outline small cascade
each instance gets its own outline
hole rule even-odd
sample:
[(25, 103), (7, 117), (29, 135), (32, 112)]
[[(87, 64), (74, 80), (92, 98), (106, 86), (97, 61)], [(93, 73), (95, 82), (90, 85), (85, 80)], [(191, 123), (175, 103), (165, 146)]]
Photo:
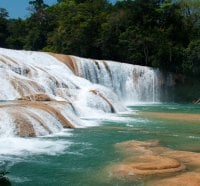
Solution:
[(160, 79), (162, 73), (157, 69), (153, 69), (153, 68), (127, 64), (110, 61), (104, 61), (88, 59), (81, 58), (77, 57), (73, 57), (76, 61), (78, 67), (78, 71), (80, 76), (87, 79), (93, 83), (100, 84), (107, 87), (112, 89), (123, 101), (129, 102), (160, 102), (161, 92), (162, 87), (163, 89), (163, 84)]
[(59, 132), (65, 128), (84, 127), (90, 125), (88, 121), (87, 122), (83, 119), (89, 117), (93, 112), (92, 117), (106, 114), (107, 113), (114, 113), (127, 110), (120, 101), (115, 93), (110, 89), (93, 83), (84, 78), (78, 76), (77, 65), (72, 57), (56, 54), (55, 55), (41, 52), (21, 51), (5, 49), (0, 48), (0, 100), (5, 102), (0, 105), (0, 112), (5, 116), (0, 119), (0, 137), (5, 136), (20, 136), (25, 137), (42, 136)]
[[(31, 137), (37, 136), (41, 136), (50, 134), (58, 132), (64, 128), (73, 128), (74, 126), (73, 122), (69, 120), (67, 115), (63, 115), (60, 110), (53, 107), (53, 106), (46, 103), (38, 102), (18, 102), (16, 103), (12, 103), (4, 104), (0, 105), (0, 109), (1, 113), (4, 117), (1, 117), (0, 124), (1, 127), (0, 132), (4, 133), (0, 136), (2, 136), (9, 133), (8, 137), (9, 136), (20, 136), (24, 137), (33, 136)], [(66, 103), (60, 103), (62, 107), (67, 107)]]

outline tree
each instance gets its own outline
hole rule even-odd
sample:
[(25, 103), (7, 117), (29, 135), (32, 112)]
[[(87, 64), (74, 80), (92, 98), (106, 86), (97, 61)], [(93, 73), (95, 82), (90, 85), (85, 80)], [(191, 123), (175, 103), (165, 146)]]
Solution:
[(200, 52), (199, 54), (200, 48), (200, 39), (192, 41), (191, 41), (186, 51), (187, 51), (187, 57), (184, 62), (183, 65), (184, 72), (189, 74), (192, 75), (200, 77)]
[(8, 36), (6, 39), (6, 43), (8, 48), (21, 49), (23, 49), (26, 41), (25, 39), (28, 32), (26, 28), (26, 25), (24, 20), (20, 19), (10, 19), (7, 24)]
[(26, 43), (24, 47), (25, 49), (34, 50), (40, 50), (46, 46), (47, 34), (49, 31), (49, 26), (47, 12), (47, 8), (48, 6), (42, 1), (44, 0), (35, 0), (33, 1), (29, 1), (30, 6), (31, 4), (30, 10), (32, 14), (31, 15), (25, 22), (26, 22), (26, 27), (28, 30), (28, 32), (26, 38)]
[(55, 6), (51, 11), (58, 14), (57, 19), (58, 24), (54, 31), (49, 34), (48, 41), (48, 46), (44, 49), (48, 50), (50, 48), (57, 52), (59, 52), (88, 57), (97, 58), (101, 57), (97, 43), (97, 39), (99, 34), (101, 24), (104, 19), (102, 15), (106, 8), (107, 10), (108, 5), (107, 1), (103, 0), (90, 1), (86, 1), (83, 3), (78, 3), (74, 0), (65, 1)]
[(31, 0), (33, 1), (29, 1), (30, 6), (30, 10), (34, 15), (34, 13), (39, 14), (41, 14), (44, 10), (44, 9), (48, 7), (48, 5), (43, 2), (45, 1), (41, 0)]
[(4, 9), (0, 9), (0, 46), (5, 47), (21, 49), (50, 51), (55, 52), (76, 55), (90, 58), (107, 59), (135, 64), (151, 66), (174, 72), (191, 74), (195, 75), (199, 75), (199, 58), (198, 53), (199, 49), (200, 27), (200, 0), (130, 0), (118, 1), (114, 4), (109, 3), (109, 1), (105, 0), (57, 0), (57, 4), (48, 7), (43, 0), (29, 0), (31, 16), (24, 20), (8, 19), (8, 12)]
[(6, 39), (8, 35), (7, 25), (8, 21), (7, 22), (8, 14), (8, 13), (6, 9), (2, 8), (0, 8), (0, 46), (2, 47), (6, 47)]
[(9, 16), (8, 11), (6, 9), (2, 8), (0, 8), (0, 18), (3, 19), (10, 17)]

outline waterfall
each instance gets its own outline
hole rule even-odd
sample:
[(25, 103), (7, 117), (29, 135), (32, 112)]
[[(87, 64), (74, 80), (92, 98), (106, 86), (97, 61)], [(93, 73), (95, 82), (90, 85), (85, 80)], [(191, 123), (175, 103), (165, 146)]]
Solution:
[(110, 61), (104, 61), (80, 58), (78, 57), (49, 53), (14, 50), (0, 48), (0, 113), (3, 117), (0, 118), (0, 137), (13, 136), (20, 136), (24, 137), (37, 136), (42, 136), (47, 135), (61, 131), (65, 128), (83, 127), (92, 126), (97, 123), (87, 118), (102, 118), (108, 113), (126, 112), (126, 108), (122, 102), (132, 103), (135, 102), (160, 102), (161, 90), (163, 88), (162, 73), (156, 69)]
[(21, 136), (25, 137), (30, 136), (41, 136), (59, 132), (64, 128), (84, 127), (95, 124), (83, 118), (91, 117), (101, 117), (107, 113), (114, 113), (127, 110), (126, 109), (112, 90), (101, 85), (94, 84), (86, 79), (78, 76), (74, 71), (76, 64), (73, 64), (72, 58), (69, 56), (65, 56), (67, 61), (63, 61), (63, 55), (55, 55), (47, 53), (4, 49), (0, 47), (0, 113), (5, 116), (0, 118), (0, 136)]
[(81, 58), (73, 56), (75, 60), (78, 67), (78, 72), (80, 76), (94, 83), (102, 85), (112, 89), (122, 100), (129, 103), (140, 102), (160, 102), (162, 84), (159, 79), (161, 78), (161, 72), (157, 69), (135, 65), (121, 63), (117, 62), (109, 61), (104, 61), (88, 59)]

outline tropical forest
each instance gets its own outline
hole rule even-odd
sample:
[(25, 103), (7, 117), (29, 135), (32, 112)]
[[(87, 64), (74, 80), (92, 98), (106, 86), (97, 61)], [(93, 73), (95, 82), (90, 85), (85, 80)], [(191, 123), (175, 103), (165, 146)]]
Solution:
[[(200, 0), (5, 0), (0, 0), (0, 186), (173, 186), (200, 186)], [(26, 9), (26, 15), (21, 16), (22, 6)]]

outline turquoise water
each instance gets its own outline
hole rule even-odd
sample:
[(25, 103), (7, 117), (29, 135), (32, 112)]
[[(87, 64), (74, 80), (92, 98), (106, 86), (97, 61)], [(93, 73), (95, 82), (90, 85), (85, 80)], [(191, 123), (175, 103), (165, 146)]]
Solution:
[(133, 110), (146, 111), (156, 112), (160, 112), (177, 113), (192, 113), (199, 114), (200, 112), (200, 106), (197, 104), (179, 104), (173, 103), (175, 104), (156, 104), (142, 105), (130, 106), (129, 108)]
[[(127, 114), (123, 114), (119, 115), (119, 118), (114, 117), (113, 119), (101, 121), (101, 125), (96, 127), (77, 129), (68, 130), (56, 136), (51, 136), (37, 139), (38, 147), (36, 144), (35, 148), (43, 148), (43, 150), (35, 151), (37, 149), (32, 149), (28, 152), (25, 150), (19, 153), (17, 151), (7, 155), (0, 155), (0, 161), (4, 163), (10, 173), (7, 176), (11, 185), (16, 186), (90, 186), (104, 186), (118, 185), (122, 186), (133, 185), (145, 185), (145, 180), (140, 179), (129, 182), (126, 180), (117, 180), (109, 179), (109, 175), (105, 170), (106, 166), (123, 159), (114, 147), (114, 144), (129, 140), (140, 140), (142, 141), (151, 139), (160, 141), (161, 145), (175, 149), (186, 150), (200, 152), (200, 123), (191, 123), (187, 122), (152, 119), (148, 119), (136, 113), (149, 111), (158, 112), (192, 113), (199, 114), (200, 112), (200, 105), (160, 104), (155, 105), (139, 105), (129, 107), (132, 111)], [(48, 141), (50, 143), (45, 146), (40, 145)], [(54, 153), (55, 147), (57, 149)]]

